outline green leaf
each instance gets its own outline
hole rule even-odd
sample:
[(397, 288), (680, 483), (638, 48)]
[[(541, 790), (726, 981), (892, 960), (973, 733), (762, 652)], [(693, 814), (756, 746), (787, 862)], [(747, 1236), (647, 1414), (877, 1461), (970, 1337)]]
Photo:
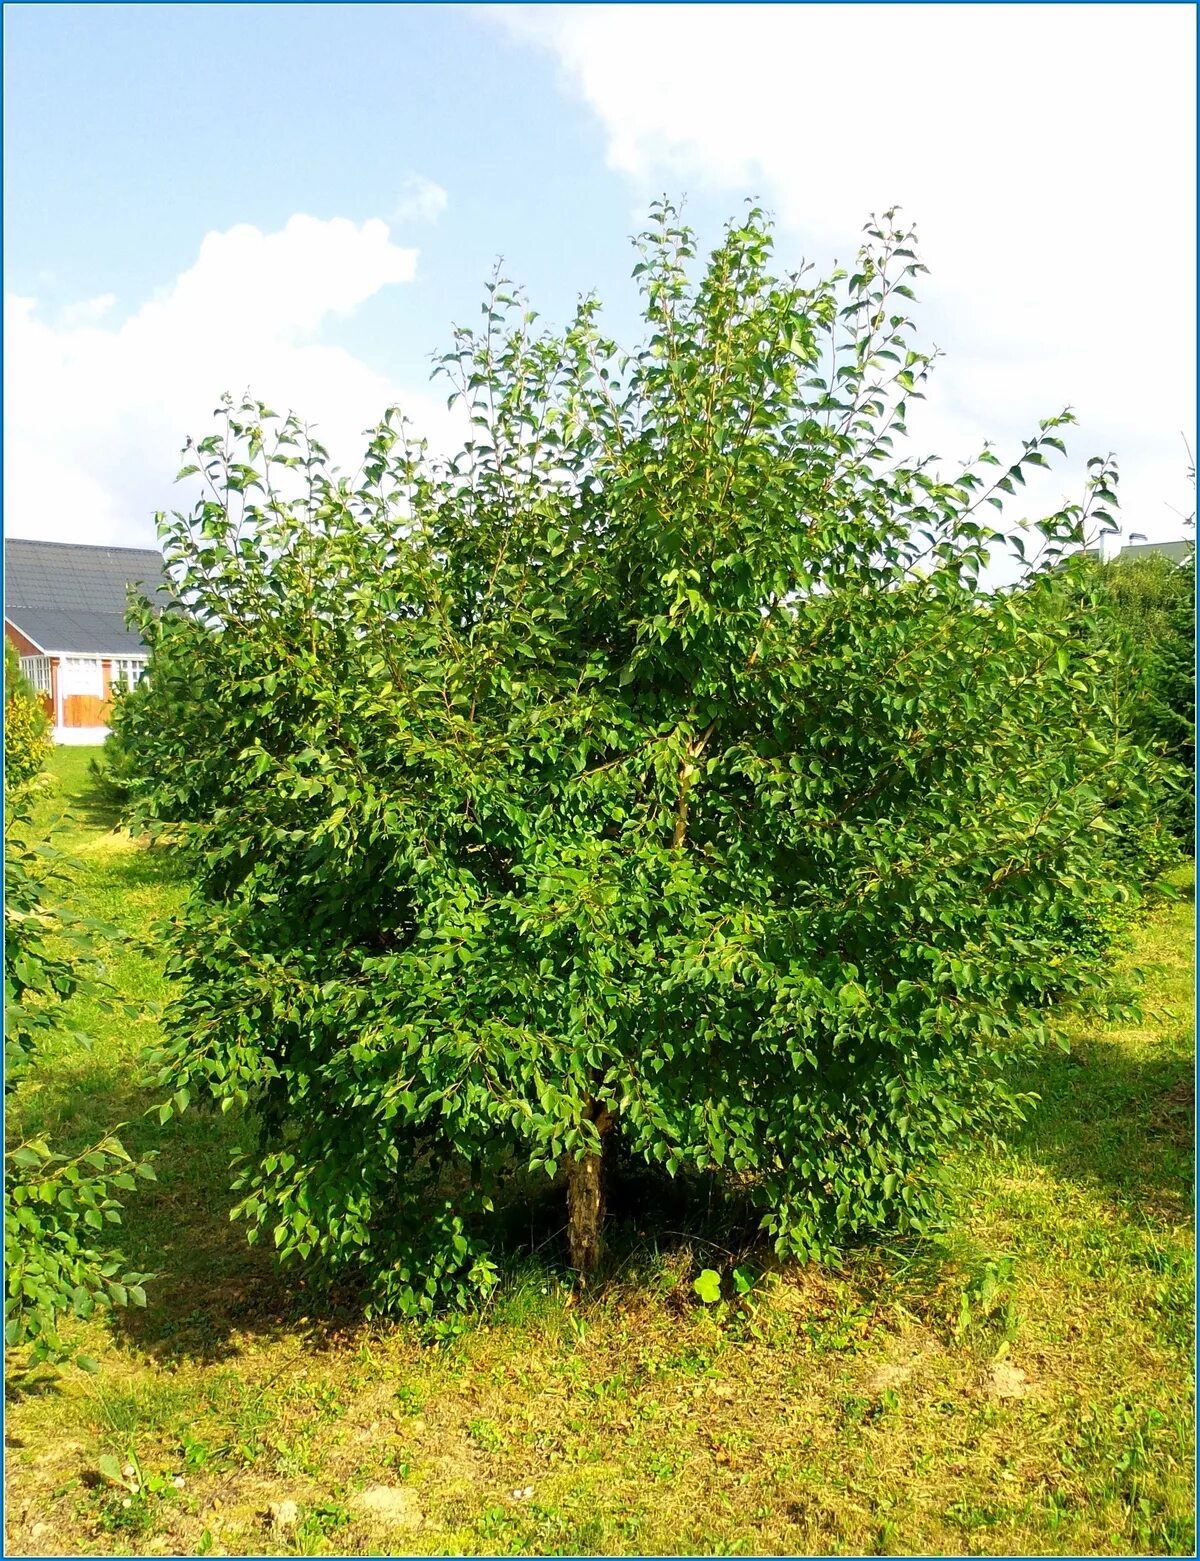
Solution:
[(703, 1269), (693, 1283), (693, 1288), (696, 1294), (705, 1305), (710, 1305), (718, 1301), (721, 1296), (721, 1277), (717, 1271), (710, 1269)]
[(110, 1454), (103, 1454), (97, 1461), (97, 1467), (100, 1475), (111, 1483), (121, 1485), (125, 1483), (120, 1461), (114, 1456)]

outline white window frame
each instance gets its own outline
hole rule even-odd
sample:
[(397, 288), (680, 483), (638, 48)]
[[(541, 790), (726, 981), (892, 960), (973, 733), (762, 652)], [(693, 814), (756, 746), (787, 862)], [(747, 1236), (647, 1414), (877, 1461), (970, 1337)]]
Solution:
[(124, 658), (112, 658), (111, 664), (112, 670), (110, 685), (115, 687), (123, 682), (129, 690), (136, 686), (145, 671), (147, 663), (147, 657), (126, 657)]
[(53, 658), (47, 655), (20, 656), (20, 670), (36, 690), (49, 696), (53, 694), (53, 685), (52, 670)]

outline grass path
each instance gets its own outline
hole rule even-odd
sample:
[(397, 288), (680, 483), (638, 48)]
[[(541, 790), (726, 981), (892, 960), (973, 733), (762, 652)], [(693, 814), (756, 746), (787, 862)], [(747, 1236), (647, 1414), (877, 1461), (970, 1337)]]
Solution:
[[(630, 1237), (619, 1277), (589, 1300), (572, 1296), (553, 1250), (527, 1261), (482, 1321), (435, 1348), (408, 1330), (319, 1321), (293, 1276), (278, 1277), (229, 1222), (226, 1162), (242, 1128), (195, 1109), (163, 1131), (144, 1113), (155, 1097), (138, 1083), (136, 1057), (155, 1021), (96, 1020), (94, 1050), (49, 1058), (22, 1122), (76, 1142), (121, 1119), (129, 1147), (157, 1149), (159, 1180), (129, 1204), (123, 1241), (132, 1264), (160, 1271), (148, 1307), (88, 1333), (101, 1375), (44, 1371), (7, 1388), (7, 1554), (904, 1553), (1190, 1553), (1194, 1550), (1193, 1233), (1194, 999), (1191, 901), (1159, 909), (1139, 933), (1136, 959), (1146, 972), (1144, 1027), (1085, 1032), (1027, 1081), (1044, 1102), (1004, 1154), (972, 1152), (954, 1166), (956, 1219), (943, 1242), (859, 1255), (838, 1273), (791, 1269), (768, 1280), (748, 1312), (722, 1317), (697, 1304), (689, 1282), (701, 1253)], [(85, 750), (59, 750), (50, 809), (66, 800), (77, 812), (61, 843), (78, 861), (78, 906), (142, 934), (183, 894), (165, 862), (116, 831), (89, 791)], [(155, 960), (126, 950), (110, 968), (123, 996), (141, 1009), (166, 997)], [(97, 1472), (106, 1452), (141, 1471), (139, 1494), (116, 1491)]]

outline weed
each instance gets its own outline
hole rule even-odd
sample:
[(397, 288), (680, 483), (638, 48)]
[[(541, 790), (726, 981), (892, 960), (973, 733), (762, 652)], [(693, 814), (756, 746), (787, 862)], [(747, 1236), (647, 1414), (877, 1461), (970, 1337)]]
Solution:
[(964, 1286), (959, 1297), (958, 1313), (954, 1329), (955, 1337), (961, 1340), (971, 1335), (997, 1335), (1010, 1344), (1016, 1336), (1020, 1318), (1013, 1305), (1012, 1290), (1014, 1263), (1011, 1257), (987, 1258)]
[(491, 1419), (475, 1419), (468, 1425), (468, 1433), (477, 1446), (485, 1452), (493, 1453), (501, 1451), (505, 1444), (505, 1439), (496, 1424)]
[(297, 1526), (296, 1533), (299, 1548), (303, 1551), (322, 1541), (329, 1539), (352, 1523), (352, 1514), (346, 1506), (337, 1501), (326, 1501), (306, 1508)]
[(145, 1538), (159, 1527), (164, 1505), (179, 1505), (185, 1481), (183, 1476), (147, 1470), (135, 1450), (129, 1447), (121, 1457), (111, 1454), (104, 1455), (97, 1461), (101, 1483), (97, 1485), (96, 1517), (100, 1530), (106, 1534), (131, 1538)]

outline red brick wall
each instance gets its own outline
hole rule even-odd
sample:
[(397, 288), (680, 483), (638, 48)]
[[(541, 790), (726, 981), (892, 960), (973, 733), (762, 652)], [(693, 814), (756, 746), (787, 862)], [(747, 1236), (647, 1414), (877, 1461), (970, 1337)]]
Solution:
[(44, 654), (40, 649), (9, 622), (5, 621), (4, 628), (6, 637), (15, 645), (20, 655), (25, 656), (39, 655)]
[[(4, 629), (6, 638), (13, 643), (21, 656), (34, 656), (44, 654), (38, 647), (10, 623), (5, 621)], [(42, 694), (43, 705), (52, 720), (56, 719), (57, 681), (57, 659), (51, 659), (51, 694)]]

